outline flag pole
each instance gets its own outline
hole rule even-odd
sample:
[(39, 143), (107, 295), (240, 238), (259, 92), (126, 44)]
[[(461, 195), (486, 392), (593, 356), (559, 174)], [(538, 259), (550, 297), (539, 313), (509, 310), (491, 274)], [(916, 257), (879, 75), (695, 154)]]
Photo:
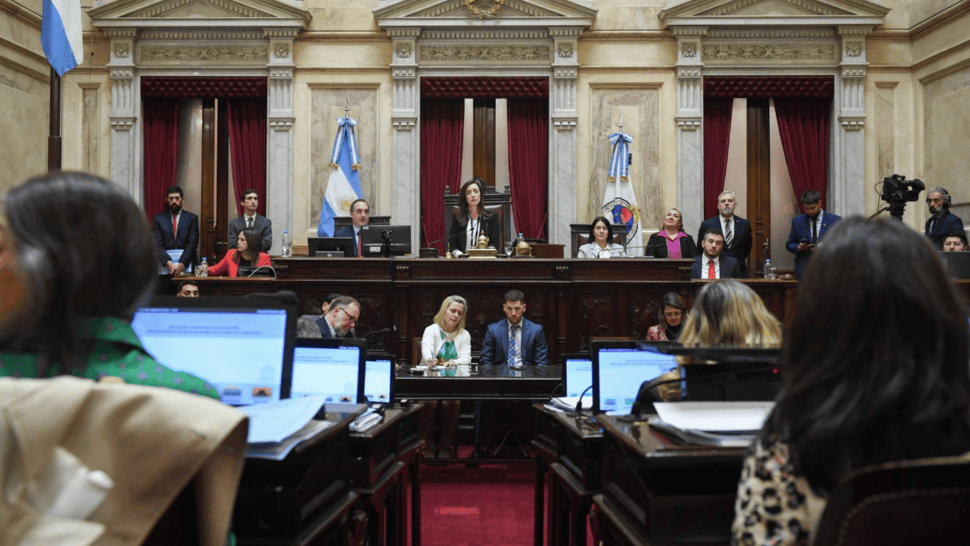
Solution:
[(51, 66), (50, 100), (50, 116), (48, 144), (48, 171), (51, 172), (61, 170), (62, 162), (62, 146), (60, 120), (61, 104), (61, 78)]

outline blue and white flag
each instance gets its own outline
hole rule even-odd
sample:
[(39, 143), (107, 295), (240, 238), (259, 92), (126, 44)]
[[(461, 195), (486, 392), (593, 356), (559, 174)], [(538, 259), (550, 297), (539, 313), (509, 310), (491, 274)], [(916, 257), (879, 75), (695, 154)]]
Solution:
[(615, 225), (621, 225), (625, 226), (624, 244), (627, 248), (626, 252), (627, 256), (640, 256), (644, 255), (640, 222), (640, 213), (632, 185), (629, 179), (629, 143), (633, 140), (632, 136), (621, 132), (610, 134), (609, 140), (613, 146), (606, 187), (601, 214)]
[(41, 36), (42, 46), (51, 66), (60, 77), (83, 61), (83, 44), (81, 10), (80, 0), (43, 0), (43, 7)]
[(358, 172), (361, 166), (353, 128), (357, 122), (351, 118), (345, 117), (337, 120), (339, 126), (330, 160), (331, 171), (321, 210), (317, 233), (318, 237), (333, 237), (335, 216), (350, 216), (350, 205), (357, 199), (362, 198), (362, 193)]

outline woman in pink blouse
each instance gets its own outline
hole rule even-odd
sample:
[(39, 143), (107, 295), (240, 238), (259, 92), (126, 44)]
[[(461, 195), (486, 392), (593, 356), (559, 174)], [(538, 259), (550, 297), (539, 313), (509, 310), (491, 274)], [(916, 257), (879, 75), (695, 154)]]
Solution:
[(676, 207), (667, 211), (663, 223), (663, 230), (650, 236), (647, 244), (646, 255), (661, 258), (679, 259), (684, 258), (695, 258), (698, 254), (697, 247), (692, 237), (684, 232), (681, 212)]
[(646, 337), (647, 341), (676, 341), (681, 331), (683, 324), (683, 319), (686, 312), (686, 304), (683, 298), (678, 294), (674, 292), (669, 292), (664, 295), (662, 304), (657, 314), (659, 322), (658, 324), (649, 328)]

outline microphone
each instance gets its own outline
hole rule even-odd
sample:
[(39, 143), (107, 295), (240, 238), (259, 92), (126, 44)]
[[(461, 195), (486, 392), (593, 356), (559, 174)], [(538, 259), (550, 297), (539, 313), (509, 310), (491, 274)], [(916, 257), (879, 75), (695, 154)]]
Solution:
[(245, 275), (245, 277), (253, 277), (256, 273), (258, 271), (262, 269), (267, 269), (271, 271), (273, 275), (273, 279), (277, 277), (277, 273), (275, 269), (271, 266), (265, 265), (261, 265), (251, 270), (248, 275)]
[(365, 339), (371, 336), (375, 336), (395, 332), (397, 327), (391, 328), (385, 328), (378, 330), (369, 332), (363, 335), (361, 339)]
[(430, 242), (428, 243), (426, 248), (434, 245), (441, 242), (446, 241), (457, 236), (459, 232), (455, 231), (454, 233)]
[(591, 389), (592, 389), (592, 385), (591, 385), (585, 389), (581, 394), (578, 401), (577, 402), (574, 412), (578, 414), (582, 414), (582, 400), (584, 395)]

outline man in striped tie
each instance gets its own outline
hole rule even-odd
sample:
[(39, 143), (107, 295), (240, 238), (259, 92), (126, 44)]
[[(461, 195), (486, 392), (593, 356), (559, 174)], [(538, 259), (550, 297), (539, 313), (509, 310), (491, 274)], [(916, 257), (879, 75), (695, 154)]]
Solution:
[(717, 228), (721, 230), (724, 236), (724, 251), (738, 261), (743, 279), (750, 277), (747, 265), (747, 260), (751, 252), (753, 239), (749, 221), (734, 214), (737, 204), (734, 192), (730, 191), (723, 191), (718, 197), (718, 215), (704, 221), (701, 225), (697, 239), (698, 244), (702, 243), (704, 234), (711, 228)]

